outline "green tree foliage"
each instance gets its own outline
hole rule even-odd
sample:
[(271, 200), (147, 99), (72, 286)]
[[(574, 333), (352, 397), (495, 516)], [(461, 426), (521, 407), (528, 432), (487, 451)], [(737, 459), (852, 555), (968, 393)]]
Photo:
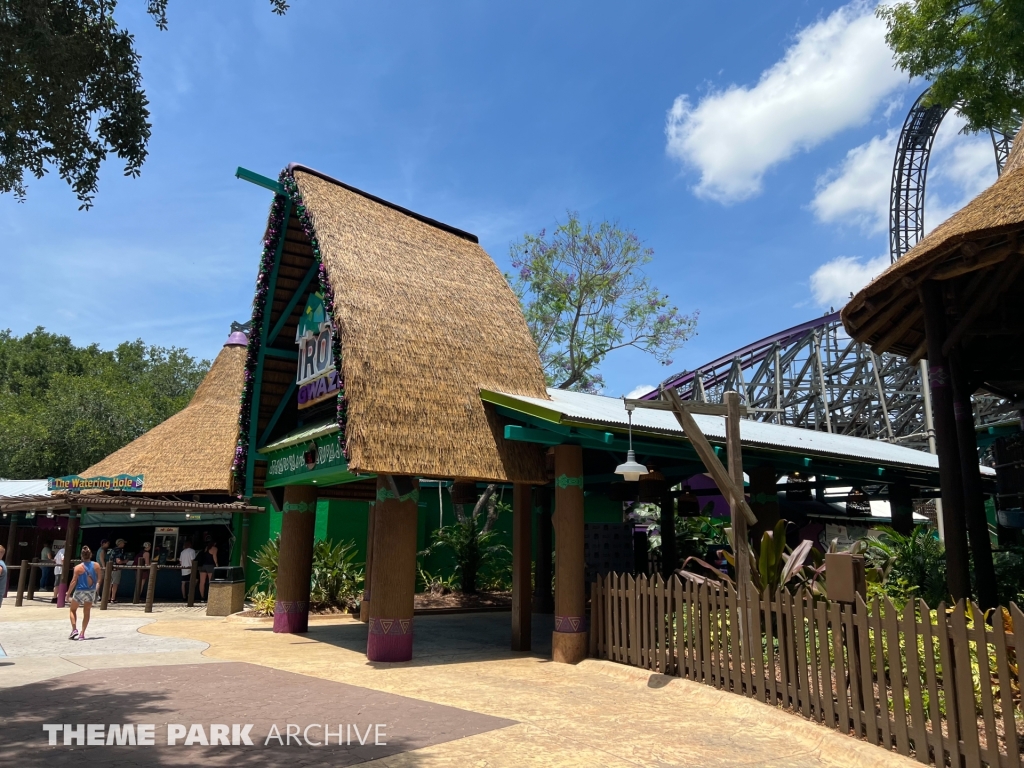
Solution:
[(698, 313), (687, 315), (670, 305), (668, 296), (653, 289), (642, 268), (652, 260), (653, 250), (645, 247), (635, 233), (610, 222), (583, 224), (575, 212), (569, 212), (567, 222), (558, 226), (550, 236), (543, 230), (511, 245), (511, 261), (517, 275), (506, 276), (520, 300), (528, 324), (539, 351), (550, 387), (596, 392), (604, 386), (598, 368), (608, 353), (631, 346), (653, 355), (664, 365), (672, 364), (671, 356), (694, 332)]
[(876, 570), (878, 589), (902, 606), (909, 599), (922, 599), (932, 608), (948, 598), (946, 583), (946, 567), (944, 547), (933, 530), (925, 526), (918, 526), (909, 534), (902, 534), (887, 526), (881, 526), (879, 538), (870, 537), (862, 540), (866, 545), (865, 554), (867, 565)]
[[(13, 192), (20, 201), (26, 196), (25, 173), (41, 178), (52, 165), (75, 192), (83, 208), (89, 208), (97, 190), (100, 165), (111, 152), (124, 162), (124, 175), (137, 177), (146, 158), (151, 124), (133, 35), (114, 21), (115, 0), (0, 0), (0, 192)], [(167, 0), (147, 0), (147, 10), (161, 30), (167, 29)], [(283, 14), (288, 8), (286, 0), (271, 0), (273, 12)]]
[(113, 351), (103, 351), (96, 345), (76, 347), (69, 338), (38, 329), (20, 338), (7, 331), (0, 332), (0, 477), (25, 479), (78, 473), (131, 441), (186, 406), (209, 367), (209, 361), (194, 359), (184, 349), (147, 346), (140, 340), (122, 343)]
[(879, 7), (877, 13), (888, 25), (887, 42), (894, 51), (898, 65), (912, 76), (923, 76), (932, 82), (930, 97), (933, 102), (945, 105), (962, 104), (961, 111), (968, 121), (968, 130), (976, 131), (992, 127), (1008, 130), (1015, 126), (1024, 110), (1024, 3), (1020, 0), (982, 0), (974, 2), (959, 0), (914, 0)]

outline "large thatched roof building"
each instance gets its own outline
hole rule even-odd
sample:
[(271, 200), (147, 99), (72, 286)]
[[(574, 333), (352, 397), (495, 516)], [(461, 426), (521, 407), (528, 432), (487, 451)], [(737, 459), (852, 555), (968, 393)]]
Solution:
[(81, 473), (84, 477), (113, 476), (121, 474), (144, 475), (143, 494), (194, 494), (227, 495), (235, 492), (232, 466), (237, 438), (237, 419), (239, 398), (242, 390), (247, 339), (244, 333), (235, 330), (231, 335), (189, 403), (184, 409)]
[[(547, 397), (540, 360), (516, 298), (502, 274), (474, 236), (389, 203), (303, 166), (292, 165), (281, 174), (268, 226), (257, 287), (242, 414), (237, 469), (248, 493), (260, 493), (263, 486), (316, 482), (323, 486), (356, 483), (370, 473), (499, 481), (544, 482), (543, 455), (537, 446), (504, 441), (496, 413), (480, 399), (480, 389), (495, 389), (540, 398)], [(317, 348), (321, 367), (304, 369)], [(308, 456), (313, 447), (319, 452), (315, 461)], [(344, 456), (331, 453), (339, 444)]]

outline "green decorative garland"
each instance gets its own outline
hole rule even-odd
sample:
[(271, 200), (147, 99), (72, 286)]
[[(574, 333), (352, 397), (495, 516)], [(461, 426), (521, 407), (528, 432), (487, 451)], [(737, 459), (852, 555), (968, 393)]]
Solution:
[(381, 502), (390, 499), (396, 499), (401, 502), (412, 500), (418, 502), (419, 497), (419, 493), (418, 489), (415, 489), (409, 493), (401, 496), (396, 495), (392, 490), (382, 487), (377, 490), (376, 499)]

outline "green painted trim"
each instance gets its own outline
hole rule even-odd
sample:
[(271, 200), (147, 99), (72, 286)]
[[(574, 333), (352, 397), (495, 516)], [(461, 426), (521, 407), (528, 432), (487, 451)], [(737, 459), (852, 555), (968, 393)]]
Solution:
[(480, 396), (484, 402), (503, 406), (519, 413), (524, 413), (556, 424), (561, 423), (563, 414), (559, 411), (532, 403), (526, 403), (516, 398), (497, 392), (481, 389)]
[(297, 387), (295, 380), (293, 379), (285, 393), (283, 394), (275, 412), (257, 443), (258, 444), (265, 444), (274, 427), (275, 427), (288, 403), (294, 394)]
[(305, 295), (312, 279), (318, 275), (319, 269), (319, 265), (314, 258), (314, 262), (293, 294), (291, 299), (282, 312), (282, 313), (270, 334), (268, 344), (272, 344), (280, 333), (293, 311), (300, 298)]
[(584, 476), (570, 477), (565, 474), (561, 474), (557, 479), (555, 483), (557, 488), (564, 490), (570, 487), (577, 487), (582, 490), (584, 486)]
[(336, 421), (331, 420), (312, 427), (305, 427), (294, 431), (275, 441), (260, 448), (258, 452), (265, 455), (281, 449), (312, 440), (338, 431), (340, 428)]
[(235, 177), (268, 189), (278, 195), (285, 195), (285, 189), (279, 182), (239, 166), (236, 170)]
[(289, 512), (299, 512), (301, 513), (312, 512), (316, 513), (317, 505), (315, 501), (311, 503), (303, 502), (294, 503), (290, 502), (284, 502), (282, 511), (286, 513)]
[(382, 487), (377, 489), (376, 500), (382, 502), (389, 499), (396, 499), (400, 502), (411, 500), (418, 502), (419, 497), (419, 493), (418, 489), (415, 489), (409, 493), (398, 497), (394, 492), (387, 488)]
[[(259, 432), (258, 425), (264, 361), (268, 345), (262, 341), (266, 338), (273, 306), (273, 298), (276, 291), (276, 285), (284, 244), (287, 238), (287, 229), (292, 210), (291, 200), (287, 200), (283, 218), (282, 216), (281, 232), (274, 259), (274, 264), (267, 292), (262, 329), (252, 329), (261, 336), (250, 409), (249, 442), (247, 453), (245, 489), (244, 495), (251, 498), (253, 494), (255, 466)], [(297, 351), (294, 356), (297, 360)]]
[(266, 347), (261, 349), (261, 353), (265, 351), (266, 356), (288, 360), (298, 360), (298, 350), (286, 350), (270, 347)]
[(504, 430), (504, 439), (512, 441), (535, 443), (543, 445), (560, 445), (564, 440), (562, 436), (549, 431), (516, 425), (505, 425)]
[(327, 467), (305, 473), (298, 477), (294, 476), (275, 480), (268, 480), (265, 484), (265, 488), (285, 487), (299, 485), (316, 485), (325, 487), (343, 484), (368, 479), (373, 479), (375, 475), (354, 474), (344, 469)]

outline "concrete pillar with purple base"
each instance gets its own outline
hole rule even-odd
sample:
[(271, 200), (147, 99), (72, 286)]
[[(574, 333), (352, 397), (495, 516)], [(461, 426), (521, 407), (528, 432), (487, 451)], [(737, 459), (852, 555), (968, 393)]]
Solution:
[(317, 490), (315, 486), (290, 486), (285, 488), (284, 496), (273, 628), (274, 633), (305, 633), (308, 629), (309, 603), (317, 501)]
[(555, 461), (555, 627), (552, 638), (553, 661), (575, 664), (586, 658), (588, 645), (585, 612), (584, 535), (584, 499), (582, 447), (573, 445), (560, 445), (554, 447)]
[(413, 478), (378, 476), (374, 518), (373, 565), (371, 573), (367, 659), (373, 662), (402, 662), (411, 660), (413, 640), (413, 616), (416, 568), (418, 501), (418, 489)]

